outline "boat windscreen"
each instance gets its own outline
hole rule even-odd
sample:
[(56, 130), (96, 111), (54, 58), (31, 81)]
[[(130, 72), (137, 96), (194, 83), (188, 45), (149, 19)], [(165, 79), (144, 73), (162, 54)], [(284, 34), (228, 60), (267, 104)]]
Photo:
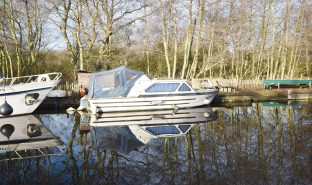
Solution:
[(147, 127), (146, 130), (147, 130), (153, 134), (156, 135), (172, 134), (178, 134), (180, 133), (178, 129), (174, 126), (159, 126), (157, 127)]
[(154, 84), (147, 89), (146, 90), (145, 92), (149, 93), (158, 92), (172, 92), (176, 91), (176, 90), (180, 84), (178, 83), (156, 83)]
[(180, 130), (184, 133), (186, 133), (191, 126), (192, 125), (180, 125), (178, 126)]
[(191, 90), (184, 82), (179, 89), (178, 91), (191, 91)]

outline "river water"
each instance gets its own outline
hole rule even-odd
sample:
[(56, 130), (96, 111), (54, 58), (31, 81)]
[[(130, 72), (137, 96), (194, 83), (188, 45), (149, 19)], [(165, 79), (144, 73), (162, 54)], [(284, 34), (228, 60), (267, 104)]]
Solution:
[[(312, 184), (312, 102), (298, 102), (274, 103), (256, 103), (248, 106), (222, 107), (212, 107), (218, 117), (206, 123), (192, 123), (148, 127), (135, 125), (129, 126), (125, 125), (116, 127), (115, 126), (90, 128), (89, 132), (82, 123), (83, 118), (77, 113), (71, 114), (62, 113), (56, 114), (38, 114), (33, 116), (42, 123), (41, 129), (46, 128), (50, 135), (46, 135), (41, 141), (50, 141), (49, 145), (38, 150), (39, 146), (35, 146), (15, 152), (19, 146), (13, 144), (25, 145), (30, 142), (21, 139), (10, 142), (14, 135), (1, 140), (2, 149), (0, 156), (0, 184), (132, 184), (287, 184)], [(44, 136), (44, 130), (38, 134), (39, 138)], [(36, 135), (29, 139), (38, 139)], [(51, 135), (58, 139), (51, 140)], [(15, 124), (15, 133), (18, 129)], [(9, 147), (6, 142), (11, 143)]]

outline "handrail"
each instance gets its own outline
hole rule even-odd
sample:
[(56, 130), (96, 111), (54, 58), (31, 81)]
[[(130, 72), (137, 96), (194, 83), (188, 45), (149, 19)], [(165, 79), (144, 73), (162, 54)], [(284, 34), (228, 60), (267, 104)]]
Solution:
[[(52, 81), (59, 80), (61, 78), (62, 74), (57, 72), (52, 72), (54, 73), (49, 73), (33, 75), (17, 77), (5, 78), (5, 85), (6, 87), (18, 84), (19, 83), (37, 83), (45, 81)], [(2, 81), (1, 83), (3, 84), (4, 82)]]
[[(16, 157), (12, 157), (1, 159), (0, 160), (0, 161), (15, 160), (25, 159), (32, 158), (48, 156), (58, 155), (62, 155), (64, 152), (65, 151), (61, 148), (66, 147), (63, 145), (56, 145), (58, 146), (48, 147), (41, 147), (37, 148), (25, 149), (25, 152), (28, 151), (34, 155), (24, 156), (23, 156), (16, 150), (8, 151), (11, 152), (12, 152), (16, 154)], [(50, 149), (48, 148), (54, 148), (58, 150), (52, 152), (51, 153), (49, 149), (46, 153), (40, 149), (46, 149), (44, 148)], [(36, 151), (40, 153), (42, 154), (36, 154), (35, 155)]]

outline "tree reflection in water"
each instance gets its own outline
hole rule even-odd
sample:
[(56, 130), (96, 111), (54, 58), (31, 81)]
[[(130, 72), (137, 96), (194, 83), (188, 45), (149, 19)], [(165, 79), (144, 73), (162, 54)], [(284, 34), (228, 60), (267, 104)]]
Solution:
[(125, 152), (116, 150), (103, 149), (95, 147), (95, 142), (91, 132), (87, 133), (79, 132), (79, 115), (41, 115), (43, 124), (56, 135), (60, 137), (67, 146), (67, 154), (60, 156), (55, 156), (21, 160), (0, 162), (0, 178), (4, 184), (125, 184), (311, 184), (312, 180), (311, 160), (312, 152), (311, 146), (312, 138), (312, 103), (306, 103), (283, 107), (279, 106), (268, 107), (258, 104), (248, 107), (236, 107), (232, 109), (221, 108), (217, 110), (219, 119), (205, 124), (195, 124), (185, 137), (157, 138), (151, 140), (143, 146), (139, 147), (134, 150)]

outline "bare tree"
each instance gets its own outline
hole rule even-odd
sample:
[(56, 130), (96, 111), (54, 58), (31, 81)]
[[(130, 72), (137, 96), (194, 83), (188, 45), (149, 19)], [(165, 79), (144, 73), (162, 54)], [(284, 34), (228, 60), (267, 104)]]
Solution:
[(66, 46), (66, 54), (70, 56), (73, 66), (79, 70), (92, 69), (97, 69), (124, 64), (138, 66), (156, 75), (164, 75), (170, 78), (180, 77), (189, 79), (209, 76), (234, 78), (238, 80), (248, 78), (252, 79), (275, 78), (288, 78), (307, 77), (311, 76), (311, 12), (312, 2), (305, 0), (298, 1), (292, 0), (283, 1), (275, 0), (210, 0), (190, 0), (186, 1), (168, 0), (151, 1), (151, 0), (52, 0), (46, 2), (35, 0), (25, 0), (21, 1), (9, 0), (1, 0), (0, 19), (0, 57), (1, 71), (7, 76), (19, 75), (37, 71), (34, 67), (40, 62), (38, 58), (42, 52), (44, 43), (48, 42), (45, 35), (48, 28), (47, 17), (58, 28)]
[(30, 53), (29, 59), (27, 60), (31, 63), (29, 64), (34, 64), (36, 61), (37, 55), (41, 48), (42, 37), (43, 31), (43, 16), (41, 13), (41, 7), (38, 1), (39, 0), (35, 0), (29, 1), (31, 0), (26, 0), (22, 3), (24, 3), (24, 9), (26, 17), (26, 22), (27, 34), (26, 32), (27, 40), (27, 49)]
[(199, 50), (202, 44), (202, 36), (203, 26), (204, 16), (205, 0), (200, 0), (198, 1), (199, 7), (198, 5), (199, 17), (199, 25), (198, 32), (196, 36), (196, 39), (195, 52), (192, 64), (190, 68), (189, 77), (187, 78), (192, 79), (195, 77), (198, 63), (199, 57)]
[(188, 24), (186, 36), (184, 43), (184, 57), (182, 70), (181, 75), (181, 79), (183, 79), (187, 76), (186, 74), (189, 63), (189, 61), (191, 53), (191, 47), (192, 47), (194, 31), (195, 27), (196, 20), (197, 19), (193, 20), (193, 0), (189, 0), (188, 10), (189, 14), (188, 20)]

